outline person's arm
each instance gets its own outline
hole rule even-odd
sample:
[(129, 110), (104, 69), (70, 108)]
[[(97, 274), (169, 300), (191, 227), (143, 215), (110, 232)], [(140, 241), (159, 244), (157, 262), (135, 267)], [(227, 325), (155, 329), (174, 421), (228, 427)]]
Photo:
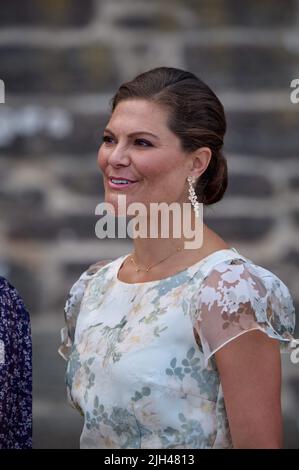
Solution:
[(259, 267), (240, 260), (222, 262), (213, 269), (200, 285), (197, 298), (194, 302), (193, 325), (199, 337), (206, 367), (215, 368), (219, 374), (233, 446), (237, 448), (282, 448), (281, 375), (281, 361), (280, 354), (283, 350), (291, 353), (294, 341), (295, 313), (293, 301), (287, 286), (271, 272)]
[(269, 448), (281, 448), (283, 444), (282, 429), (281, 396), (281, 362), (279, 341), (269, 337), (261, 331), (253, 330), (239, 336), (215, 353), (215, 357), (222, 387), (232, 440), (234, 448), (252, 449)]

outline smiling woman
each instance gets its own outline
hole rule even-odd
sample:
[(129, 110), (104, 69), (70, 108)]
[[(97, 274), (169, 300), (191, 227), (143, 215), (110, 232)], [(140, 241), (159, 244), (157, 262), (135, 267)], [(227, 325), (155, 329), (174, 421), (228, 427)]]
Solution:
[[(85, 271), (71, 289), (65, 308), (66, 327), (62, 330), (62, 342), (59, 352), (67, 361), (66, 381), (69, 403), (85, 417), (80, 442), (80, 448), (186, 448), (277, 448), (282, 446), (282, 433), (280, 397), (280, 351), (289, 351), (294, 341), (295, 312), (292, 297), (286, 285), (273, 273), (253, 263), (203, 223), (203, 241), (200, 249), (185, 249), (185, 236), (134, 238), (134, 252), (111, 260), (102, 260)], [(118, 196), (125, 192), (126, 204), (141, 203), (148, 209), (152, 203), (188, 204), (192, 214), (192, 222), (196, 221), (198, 204), (210, 205), (221, 200), (227, 187), (227, 164), (221, 150), (226, 129), (226, 121), (223, 106), (213, 91), (193, 73), (175, 68), (161, 67), (148, 71), (121, 85), (112, 100), (112, 110), (98, 154), (98, 163), (104, 177), (105, 202), (112, 204), (118, 216)]]

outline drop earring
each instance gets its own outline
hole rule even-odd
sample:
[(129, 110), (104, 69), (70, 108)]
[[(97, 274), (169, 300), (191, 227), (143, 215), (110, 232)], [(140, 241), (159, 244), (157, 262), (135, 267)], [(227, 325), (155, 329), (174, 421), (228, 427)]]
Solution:
[(194, 188), (193, 184), (195, 183), (196, 179), (197, 178), (189, 176), (188, 175), (187, 180), (189, 184), (189, 194), (188, 198), (191, 202), (191, 203), (194, 208), (195, 213), (195, 217), (199, 218), (199, 204)]

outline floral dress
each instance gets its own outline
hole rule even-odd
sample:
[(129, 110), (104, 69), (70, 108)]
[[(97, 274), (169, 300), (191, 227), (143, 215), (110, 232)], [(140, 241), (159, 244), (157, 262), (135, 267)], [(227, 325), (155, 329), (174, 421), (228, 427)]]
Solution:
[(0, 276), (0, 449), (27, 449), (32, 447), (32, 351), (30, 317), (24, 305), (22, 300), (17, 292), (8, 281)]
[(222, 389), (214, 353), (226, 344), (247, 331), (257, 329), (280, 342), (281, 351), (290, 351), (298, 342), (292, 337), (295, 325), (295, 313), (292, 298), (286, 285), (274, 274), (241, 255), (234, 247), (213, 253), (184, 270), (161, 280), (130, 284), (119, 280), (117, 276), (119, 269), (128, 254), (106, 263), (100, 263), (85, 271), (71, 289), (65, 308), (66, 327), (62, 331), (62, 343), (58, 351), (67, 360), (66, 383), (69, 402), (84, 416), (84, 425), (80, 440), (80, 448), (150, 448), (154, 449), (179, 448), (197, 449), (202, 448), (232, 448), (232, 443)]

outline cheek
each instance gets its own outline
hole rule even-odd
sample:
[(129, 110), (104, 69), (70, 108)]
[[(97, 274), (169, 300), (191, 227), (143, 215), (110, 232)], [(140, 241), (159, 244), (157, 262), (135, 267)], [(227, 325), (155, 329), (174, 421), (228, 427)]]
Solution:
[(102, 170), (106, 168), (107, 164), (107, 157), (106, 159), (105, 154), (101, 148), (100, 148), (97, 155), (97, 159), (98, 165)]
[(164, 160), (157, 160), (152, 157), (152, 161), (149, 156), (147, 159), (135, 159), (135, 166), (138, 170), (140, 174), (142, 174), (148, 178), (153, 179), (157, 179), (159, 180), (169, 174), (173, 170), (173, 166), (171, 166)]

